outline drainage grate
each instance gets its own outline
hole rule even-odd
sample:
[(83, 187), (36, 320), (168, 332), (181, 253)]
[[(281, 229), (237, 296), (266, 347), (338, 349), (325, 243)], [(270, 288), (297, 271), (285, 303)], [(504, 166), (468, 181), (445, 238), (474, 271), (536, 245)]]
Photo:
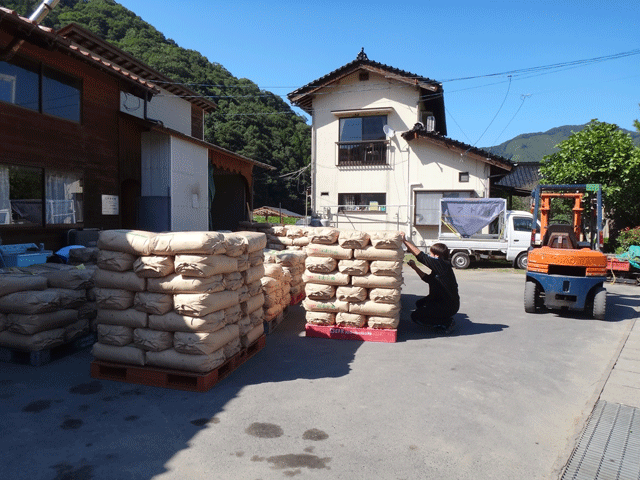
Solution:
[(563, 474), (562, 480), (640, 480), (640, 409), (607, 402), (601, 400), (597, 403)]

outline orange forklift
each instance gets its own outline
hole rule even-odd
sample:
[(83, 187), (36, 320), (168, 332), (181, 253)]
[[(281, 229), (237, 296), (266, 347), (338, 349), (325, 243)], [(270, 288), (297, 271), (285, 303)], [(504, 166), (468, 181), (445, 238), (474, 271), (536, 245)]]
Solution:
[[(601, 186), (597, 184), (584, 185), (539, 185), (534, 193), (534, 219), (540, 211), (540, 232), (536, 232), (537, 226), (534, 221), (528, 258), (524, 296), (524, 308), (526, 313), (535, 313), (546, 309), (584, 310), (594, 318), (604, 320), (606, 311), (606, 290), (603, 285), (606, 279), (607, 258), (602, 252), (602, 195)], [(550, 224), (551, 203), (553, 199), (573, 199), (572, 220), (569, 224), (558, 223)], [(589, 229), (589, 240), (584, 233), (583, 224), (583, 200), (587, 192), (595, 194), (592, 200), (592, 213)], [(538, 245), (537, 238), (542, 239)]]

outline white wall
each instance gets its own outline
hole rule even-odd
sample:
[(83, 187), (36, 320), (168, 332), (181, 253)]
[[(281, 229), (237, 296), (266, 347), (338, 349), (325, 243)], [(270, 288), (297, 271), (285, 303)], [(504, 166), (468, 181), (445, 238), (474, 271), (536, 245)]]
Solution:
[(204, 147), (173, 137), (171, 137), (171, 223), (173, 231), (208, 231), (209, 223), (208, 214), (209, 210), (208, 199), (208, 149)]
[[(166, 91), (162, 90), (160, 94), (153, 96), (152, 100), (147, 103), (147, 116), (149, 119), (162, 121), (163, 125), (186, 135), (191, 135), (191, 103)], [(120, 110), (125, 113), (135, 116), (139, 118), (144, 118), (144, 99), (122, 92), (121, 92), (120, 97)]]
[[(315, 151), (315, 167), (312, 173), (314, 208), (315, 212), (322, 215), (329, 208), (340, 228), (354, 228), (360, 230), (399, 229), (408, 233), (413, 222), (413, 190), (474, 190), (476, 196), (485, 196), (488, 169), (484, 164), (443, 147), (437, 146), (424, 139), (413, 140), (408, 144), (400, 134), (411, 129), (418, 120), (418, 100), (419, 90), (413, 86), (393, 81), (382, 76), (370, 73), (369, 81), (359, 81), (357, 72), (321, 92), (313, 101), (313, 125), (314, 131), (312, 151)], [(385, 108), (391, 109), (387, 114), (387, 124), (397, 133), (390, 140), (387, 166), (348, 167), (337, 167), (338, 149), (336, 143), (339, 139), (339, 116), (334, 111)], [(359, 212), (335, 216), (339, 193), (380, 193), (385, 192), (387, 204), (386, 212)], [(470, 180), (467, 184), (458, 182), (460, 172), (469, 172)], [(424, 235), (431, 236), (433, 232), (423, 228)]]

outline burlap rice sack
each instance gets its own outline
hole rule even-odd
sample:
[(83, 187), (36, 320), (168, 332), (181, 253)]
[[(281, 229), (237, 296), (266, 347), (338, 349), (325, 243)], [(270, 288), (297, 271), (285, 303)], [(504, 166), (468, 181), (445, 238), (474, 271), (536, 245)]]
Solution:
[(337, 243), (340, 232), (339, 230), (334, 228), (327, 227), (325, 228), (317, 228), (309, 237), (311, 244), (317, 244), (332, 245)]
[(273, 292), (279, 288), (280, 286), (280, 282), (274, 278), (270, 277), (262, 277), (260, 281), (261, 281), (262, 289), (264, 293), (269, 293)]
[(85, 319), (80, 319), (64, 327), (64, 332), (65, 343), (71, 342), (73, 340), (89, 332), (90, 330), (90, 322)]
[(237, 235), (243, 237), (246, 242), (246, 250), (242, 253), (246, 253), (250, 254), (262, 250), (266, 248), (267, 241), (266, 234), (261, 232), (245, 231), (239, 231), (234, 233)]
[(242, 309), (239, 303), (223, 310), (222, 311), (224, 314), (226, 324), (230, 324), (237, 323), (241, 319), (242, 315)]
[(360, 314), (370, 316), (376, 316), (393, 317), (399, 314), (400, 309), (400, 305), (396, 304), (390, 304), (378, 303), (370, 301), (365, 301), (363, 302), (354, 302), (349, 304), (349, 313)]
[(307, 298), (320, 301), (323, 300), (329, 300), (335, 296), (336, 287), (331, 285), (318, 284), (312, 283), (306, 283), (305, 288), (305, 294)]
[(238, 262), (238, 272), (241, 272), (246, 270), (250, 267), (248, 254), (242, 254), (237, 257), (236, 258)]
[(254, 296), (262, 292), (262, 284), (261, 279), (248, 284), (247, 285), (249, 290), (249, 294), (250, 296)]
[(239, 353), (242, 348), (240, 337), (239, 337), (231, 340), (231, 341), (224, 345), (223, 350), (226, 359), (228, 359)]
[(151, 255), (149, 256), (143, 256), (138, 258), (133, 265), (133, 270), (139, 277), (148, 278), (156, 278), (165, 277), (170, 274), (174, 273), (174, 256), (163, 256)]
[(48, 330), (37, 333), (33, 335), (24, 335), (12, 332), (6, 330), (0, 333), (0, 346), (18, 350), (35, 351), (47, 349), (60, 345), (64, 343), (64, 328), (57, 328), (59, 329)]
[(211, 293), (220, 292), (225, 289), (222, 275), (216, 275), (207, 278), (189, 277), (184, 277), (178, 274), (173, 274), (162, 278), (149, 278), (147, 281), (147, 289), (149, 292), (162, 293), (170, 293), (174, 294), (181, 293)]
[(183, 276), (194, 277), (210, 277), (214, 275), (234, 272), (238, 272), (238, 263), (237, 259), (226, 255), (186, 255), (180, 254), (175, 256), (175, 272)]
[(96, 320), (98, 324), (120, 325), (135, 328), (144, 328), (148, 326), (148, 314), (131, 308), (124, 310), (117, 310), (99, 309), (97, 313)]
[(265, 260), (263, 250), (259, 250), (259, 251), (248, 254), (248, 257), (249, 267), (260, 265), (265, 263), (264, 260)]
[(87, 296), (85, 290), (75, 290), (63, 288), (51, 288), (46, 291), (51, 292), (57, 292), (60, 296), (60, 302), (58, 308), (63, 309), (76, 309), (87, 301)]
[(341, 247), (345, 248), (356, 249), (360, 249), (364, 248), (369, 244), (370, 238), (369, 233), (353, 230), (340, 230), (338, 239), (338, 243)]
[(306, 323), (314, 325), (334, 325), (336, 318), (336, 313), (324, 312), (307, 311), (305, 314)]
[(99, 268), (97, 268), (94, 273), (94, 280), (96, 287), (102, 288), (127, 290), (134, 292), (142, 292), (146, 290), (146, 279), (140, 277), (132, 271), (122, 272), (116, 272)]
[(352, 258), (353, 253), (353, 249), (347, 249), (343, 248), (338, 245), (331, 245), (309, 244), (305, 249), (307, 255), (310, 256), (327, 257), (331, 257), (337, 259), (348, 259)]
[(170, 232), (155, 235), (150, 244), (150, 253), (157, 255), (196, 254), (207, 255), (224, 254), (226, 250), (226, 245), (224, 236), (221, 232), (208, 231), (203, 232)]
[[(169, 312), (163, 315), (149, 315), (148, 324), (150, 329), (172, 332), (212, 332), (221, 329), (226, 325), (225, 310), (221, 310), (204, 316), (205, 317), (196, 317), (181, 315), (175, 312)], [(238, 312), (240, 311), (238, 305)]]
[(234, 324), (226, 326), (221, 329), (214, 332), (204, 333), (195, 333), (175, 332), (173, 339), (174, 349), (178, 352), (193, 355), (208, 355), (219, 349), (223, 348), (225, 344), (236, 338), (239, 338), (240, 332), (238, 325)]
[(379, 260), (402, 261), (404, 257), (404, 251), (401, 249), (394, 250), (390, 249), (376, 248), (372, 246), (369, 246), (363, 249), (354, 249), (353, 254), (354, 258), (368, 260)]
[(314, 283), (332, 285), (349, 285), (351, 277), (349, 275), (337, 272), (329, 274), (319, 274), (306, 271), (303, 275), (303, 281), (307, 283)]
[(129, 271), (133, 269), (133, 265), (138, 256), (132, 255), (134, 254), (104, 250), (98, 250), (97, 266), (102, 269), (119, 272)]
[(92, 348), (92, 355), (99, 361), (118, 363), (129, 365), (134, 365), (145, 366), (145, 352), (142, 350), (132, 346), (123, 346), (121, 347), (99, 343), (95, 343)]
[(28, 291), (21, 291), (5, 295), (0, 298), (0, 313), (10, 313), (27, 314), (46, 313), (60, 309), (62, 304), (63, 299), (61, 293), (54, 289), (46, 289), (48, 290)]
[(155, 234), (150, 232), (135, 230), (107, 230), (105, 231), (100, 231), (97, 246), (99, 249), (128, 253), (139, 256), (142, 255), (148, 255), (150, 252), (150, 243)]
[(137, 347), (143, 350), (148, 351), (158, 352), (169, 349), (173, 346), (173, 332), (160, 331), (156, 330), (139, 328), (133, 331), (133, 344)]
[(96, 295), (96, 302), (98, 305), (99, 309), (118, 310), (124, 310), (133, 307), (135, 292), (119, 289), (114, 289), (100, 288), (96, 287), (94, 290)]
[(376, 260), (370, 262), (370, 269), (372, 274), (380, 276), (392, 276), (401, 277), (403, 265), (402, 261), (396, 261)]
[(249, 289), (247, 285), (242, 284), (237, 290), (239, 297), (239, 301), (240, 303), (248, 301), (251, 296), (249, 292)]
[(224, 238), (225, 252), (226, 255), (232, 257), (237, 257), (245, 253), (247, 249), (247, 243), (245, 238), (235, 233), (231, 232), (221, 232)]
[(336, 289), (336, 298), (339, 300), (349, 302), (358, 302), (366, 300), (368, 295), (367, 289), (362, 287), (346, 286), (341, 286)]
[(401, 300), (401, 290), (397, 288), (372, 288), (369, 292), (369, 299), (374, 302), (379, 303), (399, 304)]
[(342, 312), (349, 313), (349, 302), (340, 301), (335, 298), (325, 301), (318, 301), (308, 298), (302, 301), (303, 308), (307, 311), (329, 312), (333, 313)]
[(8, 274), (0, 274), (0, 296), (2, 296), (17, 292), (43, 290), (47, 289), (48, 285), (46, 277), (28, 274)]
[(223, 275), (223, 284), (226, 290), (237, 290), (244, 285), (244, 278), (241, 272), (236, 272), (228, 273)]
[(240, 337), (241, 345), (243, 348), (247, 348), (260, 338), (264, 333), (264, 325), (261, 321), (260, 324), (253, 327), (247, 334)]
[(17, 314), (11, 314), (7, 315), (9, 325), (8, 329), (13, 332), (25, 335), (32, 335), (42, 331), (50, 330), (64, 327), (78, 321), (78, 314), (77, 310), (71, 309), (67, 309), (48, 313), (27, 315)]
[(367, 323), (368, 327), (378, 329), (396, 329), (399, 324), (399, 314), (392, 317), (388, 317), (372, 316), (367, 317)]
[(265, 266), (264, 264), (262, 265), (258, 265), (254, 267), (251, 267), (242, 273), (244, 277), (246, 284), (250, 284), (260, 279), (264, 276)]
[(239, 335), (245, 335), (250, 331), (252, 330), (254, 326), (253, 325), (250, 316), (243, 316), (240, 321), (235, 324), (238, 326), (239, 330)]
[(366, 325), (366, 316), (359, 314), (340, 312), (336, 314), (336, 325), (341, 326), (346, 326), (350, 327), (361, 328)]
[(305, 269), (312, 273), (325, 274), (329, 274), (336, 271), (338, 266), (338, 262), (335, 258), (329, 257), (322, 257), (308, 256), (305, 261)]
[(174, 308), (176, 312), (184, 315), (200, 317), (204, 316), (210, 313), (230, 307), (239, 303), (238, 293), (231, 291), (223, 291), (209, 294), (193, 293), (195, 294), (176, 294), (174, 297)]
[(97, 334), (98, 342), (106, 345), (123, 346), (131, 344), (133, 341), (133, 335), (134, 329), (129, 327), (115, 325), (97, 324)]
[(370, 242), (375, 248), (382, 249), (402, 250), (403, 244), (403, 238), (400, 231), (377, 231), (370, 233)]
[(279, 280), (283, 278), (283, 270), (281, 265), (277, 264), (264, 264), (264, 276), (273, 278)]
[(63, 264), (48, 263), (39, 265), (32, 265), (21, 270), (31, 274), (46, 277), (49, 288), (63, 288), (77, 290), (85, 290), (94, 286), (93, 275), (96, 267), (87, 267), (83, 266), (79, 267)]
[(284, 252), (281, 252), (275, 255), (275, 263), (281, 264), (284, 267), (293, 267), (299, 265), (303, 265), (307, 256), (305, 252), (301, 251), (288, 251)]
[(352, 286), (359, 286), (367, 288), (393, 288), (400, 289), (403, 282), (402, 277), (381, 276), (370, 274), (363, 276), (352, 276)]
[(145, 357), (145, 363), (152, 366), (198, 373), (205, 373), (211, 371), (224, 363), (226, 359), (222, 348), (209, 355), (197, 355), (183, 354), (171, 349), (165, 350), (161, 352), (146, 352)]
[(369, 271), (369, 261), (361, 259), (351, 259), (349, 260), (340, 260), (338, 264), (338, 268), (339, 272), (346, 274), (359, 276), (366, 275)]
[(167, 313), (173, 309), (173, 295), (167, 294), (147, 292), (139, 292), (135, 294), (133, 307), (137, 310), (148, 313), (149, 314), (162, 315)]
[(248, 315), (260, 308), (264, 305), (265, 296), (261, 293), (257, 295), (249, 298), (249, 300), (240, 304), (243, 315)]

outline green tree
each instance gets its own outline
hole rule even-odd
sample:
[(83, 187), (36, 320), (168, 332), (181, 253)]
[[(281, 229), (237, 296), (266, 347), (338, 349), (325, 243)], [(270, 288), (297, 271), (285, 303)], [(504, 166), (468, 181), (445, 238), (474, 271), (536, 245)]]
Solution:
[(606, 217), (613, 221), (612, 237), (616, 237), (618, 231), (627, 227), (632, 227), (640, 224), (640, 158), (640, 148), (634, 146), (632, 138), (627, 134), (621, 131), (617, 125), (600, 122), (596, 119), (591, 121), (583, 130), (573, 133), (569, 138), (558, 145), (559, 150), (555, 153), (544, 157), (540, 169), (542, 181), (551, 184), (579, 184), (598, 183), (602, 185)]

